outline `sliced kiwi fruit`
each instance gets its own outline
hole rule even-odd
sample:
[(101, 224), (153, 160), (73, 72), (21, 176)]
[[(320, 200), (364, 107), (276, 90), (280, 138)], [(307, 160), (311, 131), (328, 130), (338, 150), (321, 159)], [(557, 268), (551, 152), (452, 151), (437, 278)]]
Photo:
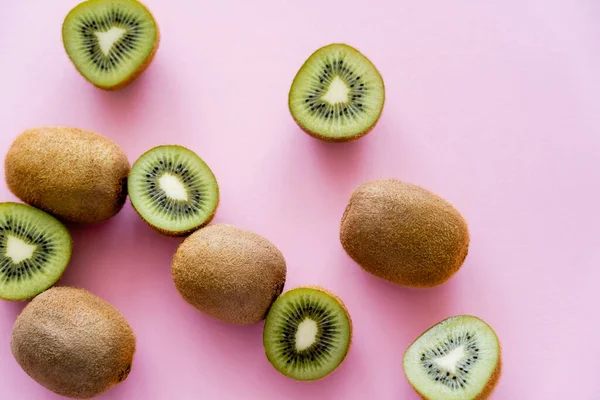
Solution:
[(49, 214), (27, 205), (9, 202), (0, 204), (0, 298), (7, 300), (24, 300), (34, 297), (56, 283), (63, 273), (70, 259), (72, 246), (71, 236), (65, 226)]
[(352, 194), (342, 218), (340, 232), (341, 243), (347, 254), (365, 270), (379, 277), (402, 286), (417, 287), (430, 287), (442, 284), (452, 277), (460, 268), (467, 255), (470, 239), (467, 223), (461, 214), (448, 202), (436, 194), (416, 185), (392, 179), (381, 179), (366, 182), (358, 186)]
[(153, 148), (142, 155), (133, 165), (128, 182), (128, 189), (132, 205), (138, 213), (149, 225), (165, 235), (174, 236), (180, 236), (185, 235), (209, 223), (214, 216), (219, 202), (219, 192), (216, 178), (206, 163), (194, 152), (184, 147), (175, 145), (164, 145)]
[(501, 371), (501, 348), (497, 337), (493, 329), (478, 317), (461, 315), (446, 319), (432, 327), (415, 340), (406, 351), (403, 358), (403, 366), (405, 374), (410, 383), (423, 399), (432, 400), (481, 400), (488, 399), (499, 379)]
[(50, 126), (29, 129), (20, 134), (14, 141), (5, 157), (5, 177), (9, 189), (24, 202), (41, 209), (62, 220), (76, 223), (91, 224), (102, 222), (114, 216), (123, 208), (127, 195), (126, 182), (130, 167), (126, 154), (116, 143), (94, 132), (68, 127)]
[(265, 319), (267, 313), (273, 302), (282, 292), (286, 278), (286, 265), (284, 257), (278, 249), (265, 238), (253, 232), (226, 224), (215, 224), (195, 232), (185, 239), (176, 252), (172, 262), (172, 277), (177, 289), (185, 300), (199, 310), (215, 318), (228, 323), (242, 325), (254, 324)]
[(352, 324), (347, 309), (339, 298), (324, 289), (315, 287), (301, 287), (289, 291), (280, 296), (274, 303), (268, 313), (264, 329), (263, 342), (267, 358), (270, 362), (280, 373), (297, 380), (316, 380), (324, 377), (336, 369), (345, 358), (350, 347), (352, 334)]
[(123, 87), (139, 76), (151, 63), (159, 43), (159, 30), (152, 14), (146, 7), (136, 0), (87, 0), (71, 10), (64, 21), (62, 29), (63, 44), (68, 55), (78, 71), (90, 82), (100, 88), (111, 90)]
[(126, 319), (109, 303), (85, 290), (68, 287), (54, 287), (36, 297), (23, 310), (14, 323), (11, 340), (11, 348), (13, 356), (24, 371), (33, 379), (46, 388), (60, 395), (74, 398), (85, 399), (97, 396), (117, 384), (125, 380), (131, 371), (136, 345), (136, 338)]
[(368, 133), (375, 125), (379, 119), (384, 106), (385, 92), (383, 80), (375, 66), (359, 51), (345, 44), (332, 44), (316, 50), (301, 67), (292, 84), (289, 94), (289, 108), (294, 119), (305, 132), (319, 139), (335, 142), (342, 142), (354, 140)]

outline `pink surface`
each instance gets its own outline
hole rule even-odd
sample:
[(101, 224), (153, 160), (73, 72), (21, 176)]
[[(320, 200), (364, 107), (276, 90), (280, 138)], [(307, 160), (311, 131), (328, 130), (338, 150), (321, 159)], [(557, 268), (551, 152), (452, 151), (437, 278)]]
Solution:
[[(180, 240), (163, 237), (149, 229), (128, 205), (111, 221), (92, 228), (72, 227), (75, 254), (61, 284), (81, 286), (110, 301), (127, 317), (139, 337), (133, 372), (125, 382), (104, 395), (102, 399), (289, 399), (417, 399), (404, 377), (400, 360), (405, 349), (425, 328), (451, 315), (467, 313), (482, 317), (496, 329), (504, 348), (504, 372), (493, 399), (600, 399), (598, 320), (600, 265), (600, 186), (598, 158), (600, 154), (600, 8), (597, 0), (515, 0), (499, 2), (451, 1), (222, 1), (207, 3), (147, 0), (161, 27), (162, 41), (154, 63), (136, 83), (114, 94), (96, 89), (79, 76), (63, 52), (60, 35), (62, 19), (78, 0), (3, 1), (0, 14), (0, 75), (3, 81), (0, 99), (0, 150), (4, 154), (17, 133), (37, 125), (68, 125), (98, 131), (122, 145), (132, 161), (154, 145), (172, 143), (190, 147), (208, 162), (220, 182), (222, 198), (215, 222), (229, 222), (264, 235), (282, 250), (288, 262), (287, 289), (307, 283), (328, 287), (345, 301), (355, 325), (354, 345), (345, 363), (331, 376), (314, 383), (298, 383), (281, 376), (267, 362), (262, 349), (262, 325), (237, 327), (219, 323), (191, 308), (179, 297), (170, 278), (170, 260)], [(398, 288), (366, 274), (346, 256), (337, 238), (340, 218), (352, 189), (366, 179), (394, 177), (420, 184), (451, 200), (469, 221), (472, 241), (466, 264), (449, 283), (429, 291)], [(387, 88), (387, 103), (379, 126), (368, 136), (352, 144), (323, 144), (300, 132), (287, 112), (287, 93), (296, 71), (313, 50), (330, 42), (346, 42), (362, 50), (382, 72)], [(33, 381), (15, 363), (8, 346), (12, 323), (23, 305), (3, 301), (0, 305), (0, 399), (59, 399)], [(2, 183), (0, 200), (15, 200)]]

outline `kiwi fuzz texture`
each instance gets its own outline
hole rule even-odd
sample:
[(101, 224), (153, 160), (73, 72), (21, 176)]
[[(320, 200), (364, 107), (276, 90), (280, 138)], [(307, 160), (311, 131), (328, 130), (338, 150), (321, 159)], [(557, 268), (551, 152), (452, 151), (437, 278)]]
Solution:
[[(160, 42), (160, 29), (148, 7), (136, 0), (87, 0), (74, 7), (67, 15), (63, 23), (62, 30), (63, 45), (66, 52), (78, 72), (82, 76), (89, 82), (100, 89), (112, 91), (123, 88), (138, 78), (149, 66), (152, 62), (158, 49)], [(81, 25), (78, 24), (78, 19), (83, 17), (85, 22), (91, 25), (94, 21), (94, 10), (101, 11), (103, 7), (118, 7), (124, 4), (127, 8), (138, 7), (142, 13), (148, 20), (154, 31), (153, 46), (140, 62), (136, 69), (118, 80), (108, 83), (94, 78), (91, 74), (90, 70), (92, 63), (83, 61), (80, 55), (75, 55), (76, 48), (80, 46), (79, 42), (82, 38), (74, 38), (80, 33), (78, 29)], [(116, 47), (120, 50), (124, 50), (124, 44), (117, 41)], [(125, 57), (115, 57), (113, 54), (114, 59), (119, 58), (123, 59)], [(95, 29), (99, 29), (97, 25)]]
[(231, 324), (242, 325), (254, 324), (264, 320), (272, 304), (281, 293), (285, 284), (287, 270), (285, 260), (280, 251), (265, 238), (253, 232), (226, 224), (216, 224), (194, 232), (179, 246), (172, 260), (172, 277), (175, 285), (183, 299), (200, 311), (214, 318)]
[(60, 395), (73, 398), (85, 399), (97, 396), (126, 379), (131, 370), (136, 346), (135, 336), (128, 323), (118, 310), (102, 299), (85, 290), (67, 287), (54, 287), (34, 298), (23, 310), (14, 323), (11, 340), (11, 350), (16, 361), (29, 376), (44, 387)]
[(374, 128), (382, 114), (385, 101), (385, 88), (382, 77), (372, 62), (356, 49), (346, 44), (335, 43), (323, 47), (312, 53), (297, 73), (291, 86), (288, 99), (288, 105), (293, 119), (304, 132), (315, 138), (328, 142), (346, 142), (355, 140), (367, 134)]
[(55, 284), (63, 274), (70, 260), (72, 248), (72, 240), (68, 230), (60, 221), (48, 214), (29, 205), (8, 202), (0, 204), (0, 298), (5, 300), (20, 301), (32, 298)]
[[(408, 347), (403, 357), (403, 370), (410, 384), (420, 397), (426, 400), (486, 400), (491, 396), (500, 378), (502, 371), (502, 352), (501, 345), (495, 332), (489, 325), (479, 318), (469, 315), (458, 315), (444, 320), (430, 327), (424, 332)], [(468, 341), (464, 341), (464, 334), (470, 335)]]
[(214, 217), (220, 201), (218, 184), (210, 167), (193, 151), (182, 146), (174, 145), (161, 145), (146, 151), (133, 165), (128, 181), (128, 190), (132, 205), (138, 214), (151, 228), (164, 235), (177, 237), (186, 236), (210, 223)]
[(383, 179), (366, 182), (358, 186), (352, 194), (343, 215), (340, 228), (340, 241), (347, 254), (367, 272), (396, 284), (411, 287), (430, 287), (442, 284), (452, 277), (459, 269), (467, 256), (470, 239), (467, 223), (461, 214), (448, 202), (437, 195), (419, 186), (392, 179)]
[(127, 197), (127, 179), (130, 169), (130, 165), (125, 153), (116, 143), (94, 132), (68, 127), (39, 127), (24, 131), (13, 142), (5, 158), (5, 175), (7, 184), (12, 193), (26, 203), (43, 210), (64, 221), (86, 224), (95, 224), (111, 218), (121, 210)]

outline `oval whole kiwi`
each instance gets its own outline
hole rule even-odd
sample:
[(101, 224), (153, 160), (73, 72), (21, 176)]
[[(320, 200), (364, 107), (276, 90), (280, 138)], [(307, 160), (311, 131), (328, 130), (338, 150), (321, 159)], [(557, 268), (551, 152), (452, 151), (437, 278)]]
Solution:
[(225, 224), (217, 224), (199, 230), (186, 238), (175, 253), (172, 263), (172, 276), (177, 289), (185, 300), (199, 310), (215, 318), (229, 323), (242, 325), (253, 324), (264, 320), (272, 304), (282, 292), (286, 277), (286, 263), (280, 251), (266, 239), (255, 233)]
[(63, 220), (78, 223), (97, 223), (110, 218), (119, 212), (126, 199), (127, 177), (131, 168), (125, 152), (114, 142), (96, 133), (75, 128), (59, 127), (41, 127), (27, 130), (17, 137), (10, 148), (5, 159), (5, 174), (9, 189), (24, 202), (41, 209)]
[(83, 399), (97, 396), (127, 378), (130, 372), (136, 344), (135, 335), (126, 320), (112, 305), (85, 290), (67, 287), (54, 287), (39, 295), (28, 304), (17, 318), (12, 331), (11, 346), (12, 352), (17, 362), (28, 375), (47, 389), (64, 396)]
[(444, 283), (460, 268), (467, 254), (470, 239), (467, 223), (459, 212), (449, 203), (437, 195), (419, 186), (391, 179), (370, 181), (358, 186), (351, 196), (341, 221), (340, 238), (343, 247), (351, 258), (367, 271), (379, 277), (400, 285), (415, 287), (431, 287)]

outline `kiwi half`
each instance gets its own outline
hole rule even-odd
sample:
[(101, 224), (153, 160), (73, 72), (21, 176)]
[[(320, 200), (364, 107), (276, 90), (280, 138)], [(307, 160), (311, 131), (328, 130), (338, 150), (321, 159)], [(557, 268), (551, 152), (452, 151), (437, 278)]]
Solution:
[(483, 400), (489, 397), (498, 381), (501, 373), (501, 349), (497, 336), (490, 326), (477, 317), (462, 315), (449, 318), (432, 327), (420, 336), (406, 351), (403, 358), (403, 366), (406, 376), (410, 383), (423, 399), (434, 400)]
[(314, 287), (301, 287), (289, 291), (280, 296), (273, 304), (267, 316), (263, 337), (263, 342), (267, 358), (278, 371), (291, 378), (298, 380), (316, 380), (324, 377), (336, 369), (346, 357), (351, 343), (352, 331), (352, 325), (350, 317), (342, 301), (334, 295), (323, 289)]
[(15, 203), (0, 203), (0, 298), (7, 300), (25, 300), (35, 296), (52, 286), (61, 276), (66, 268), (71, 256), (72, 243), (70, 234), (64, 225), (52, 216), (31, 206)]
[(105, 89), (117, 89), (125, 86), (139, 76), (149, 65), (153, 58), (159, 43), (159, 30), (153, 16), (147, 8), (136, 0), (88, 0), (78, 5), (70, 11), (64, 21), (62, 29), (63, 44), (68, 55), (78, 71), (90, 82), (96, 86)]
[(184, 147), (175, 145), (164, 145), (153, 148), (142, 155), (133, 165), (128, 181), (128, 190), (132, 204), (140, 216), (151, 226), (161, 233), (171, 236), (180, 236), (185, 235), (209, 223), (214, 216), (219, 202), (219, 192), (216, 178), (206, 163), (192, 151)]
[(136, 345), (136, 338), (126, 319), (109, 303), (85, 290), (68, 287), (54, 287), (36, 297), (23, 310), (14, 323), (11, 340), (11, 350), (16, 361), (29, 376), (44, 387), (63, 396), (82, 399), (95, 397), (117, 384), (125, 380), (131, 371)]
[(368, 133), (375, 125), (379, 119), (383, 109), (385, 97), (384, 83), (381, 76), (375, 67), (366, 57), (353, 47), (343, 44), (332, 44), (319, 49), (311, 55), (298, 72), (292, 84), (289, 94), (289, 108), (294, 119), (305, 132), (319, 139), (335, 142), (342, 142), (354, 140)]

